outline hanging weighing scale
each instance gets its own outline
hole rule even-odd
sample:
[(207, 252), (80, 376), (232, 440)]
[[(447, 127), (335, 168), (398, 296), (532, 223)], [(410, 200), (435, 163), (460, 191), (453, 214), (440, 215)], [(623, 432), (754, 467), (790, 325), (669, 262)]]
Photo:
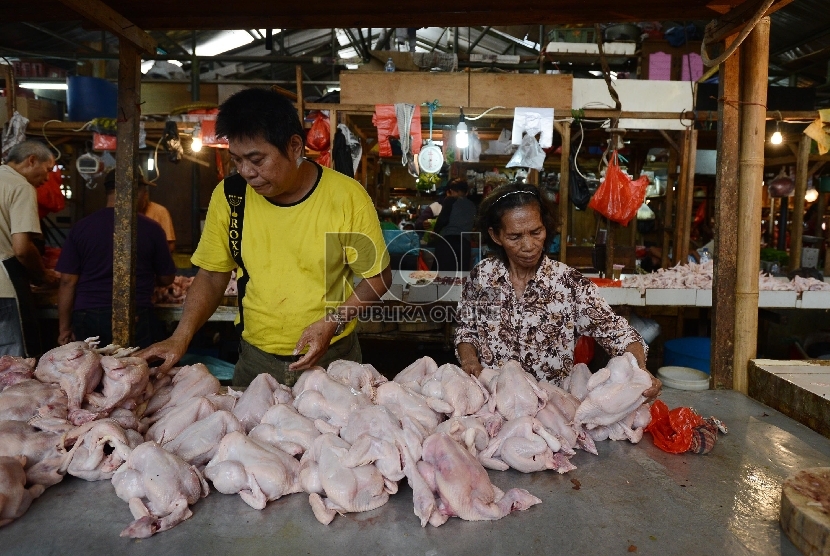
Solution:
[(433, 142), (432, 138), (433, 124), (433, 112), (439, 105), (438, 101), (436, 100), (430, 103), (425, 103), (429, 110), (430, 126), (430, 135), (426, 145), (421, 148), (418, 158), (420, 169), (423, 173), (435, 174), (439, 172), (443, 166), (444, 162), (444, 156), (441, 148)]

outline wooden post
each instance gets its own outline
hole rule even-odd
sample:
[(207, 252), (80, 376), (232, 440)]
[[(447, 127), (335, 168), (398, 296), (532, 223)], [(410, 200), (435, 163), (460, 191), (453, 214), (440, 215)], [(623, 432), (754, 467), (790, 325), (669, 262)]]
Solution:
[(674, 216), (675, 188), (675, 179), (677, 175), (677, 167), (680, 150), (676, 143), (672, 142), (672, 148), (669, 152), (666, 193), (664, 203), (663, 226), (663, 235), (661, 259), (661, 267), (665, 268), (669, 266), (670, 261), (673, 262), (676, 256), (676, 247), (674, 253), (675, 257), (670, 258), (669, 253), (673, 232), (677, 225)]
[(330, 142), (329, 153), (331, 154), (330, 159), (331, 167), (334, 168), (333, 150), (334, 146), (335, 136), (337, 131), (338, 119), (338, 111), (335, 109), (330, 109), (329, 112), (330, 134)]
[(804, 208), (809, 168), (809, 157), (812, 139), (802, 133), (797, 152), (796, 179), (792, 220), (790, 259), (790, 271), (801, 267), (802, 249)]
[(689, 251), (689, 243), (692, 215), (694, 184), (694, 169), (696, 157), (697, 130), (692, 129), (683, 132), (680, 146), (681, 150), (680, 157), (680, 171), (677, 195), (674, 237), (673, 262), (677, 264), (686, 264)]
[(569, 198), (570, 166), (569, 167), (571, 141), (570, 140), (570, 124), (566, 122), (562, 123), (557, 122), (556, 126), (562, 138), (562, 145), (560, 159), (559, 205), (560, 252), (559, 262), (566, 264), (568, 231), (569, 227), (570, 203)]
[(740, 161), (739, 187), (737, 276), (735, 294), (736, 305), (733, 388), (745, 394), (748, 390), (748, 363), (757, 353), (759, 267), (761, 204), (761, 185), (763, 181), (766, 106), (767, 97), (770, 18), (763, 17), (741, 47), (742, 66), (741, 70), (742, 86)]
[(297, 64), (295, 69), (296, 73), (297, 95), (297, 99), (296, 104), (299, 117), (302, 125), (304, 121), (304, 106), (303, 83), (303, 74), (301, 65)]
[(721, 65), (719, 85), (719, 99), (717, 134), (717, 170), (715, 196), (714, 253), (713, 299), (718, 301), (712, 304), (711, 375), (711, 388), (716, 389), (731, 389), (733, 385), (733, 359), (735, 320), (735, 299), (733, 294), (736, 290), (738, 234), (738, 224), (735, 216), (738, 210), (740, 116), (739, 103), (740, 75), (740, 48)]
[(136, 228), (137, 191), (135, 169), (135, 161), (138, 155), (138, 141), (140, 109), (140, 69), (141, 59), (137, 48), (131, 43), (122, 39), (119, 46), (117, 142), (116, 163), (116, 196), (114, 213), (115, 225), (113, 257), (112, 327), (113, 343), (130, 347), (134, 336), (135, 306)]

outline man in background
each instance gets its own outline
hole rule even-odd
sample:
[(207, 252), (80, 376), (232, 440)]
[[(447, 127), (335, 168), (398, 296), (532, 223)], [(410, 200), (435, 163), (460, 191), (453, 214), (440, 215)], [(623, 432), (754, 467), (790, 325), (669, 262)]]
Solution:
[(439, 240), (434, 242), (436, 250), (435, 254), (439, 271), (469, 271), (471, 267), (471, 245), (469, 235), (472, 231), (477, 209), (474, 203), (467, 198), (468, 186), (467, 182), (458, 178), (449, 181), (445, 198), (441, 202), (441, 209), (438, 215), (433, 231), (441, 236), (444, 241)]
[[(113, 241), (114, 231), (115, 179), (114, 171), (108, 174), (104, 183), (107, 194), (106, 207), (77, 222), (71, 229), (64, 243), (56, 269), (61, 274), (58, 298), (59, 328), (58, 341), (60, 345), (98, 335), (102, 346), (112, 342)], [(137, 214), (136, 297), (136, 318), (135, 341), (137, 346), (146, 347), (158, 339), (158, 324), (152, 312), (152, 294), (155, 286), (166, 286), (174, 282), (175, 268), (164, 232), (158, 224), (142, 214)], [(139, 196), (146, 195), (147, 182), (140, 182)]]
[[(163, 206), (150, 200), (149, 195), (149, 187), (145, 186), (140, 188), (138, 198), (138, 212), (146, 216), (160, 225), (165, 234), (168, 246), (171, 253), (175, 250), (176, 236), (171, 216), (168, 210)], [(148, 185), (155, 185), (148, 182), (142, 182)]]
[(7, 164), (0, 166), (0, 260), (3, 264), (0, 270), (0, 355), (29, 356), (39, 356), (41, 352), (39, 328), (31, 295), (30, 283), (41, 285), (57, 285), (58, 276), (52, 271), (45, 269), (40, 253), (32, 241), (41, 234), (37, 208), (36, 188), (44, 183), (55, 163), (53, 153), (43, 144), (36, 141), (25, 141), (13, 147), (9, 152)]

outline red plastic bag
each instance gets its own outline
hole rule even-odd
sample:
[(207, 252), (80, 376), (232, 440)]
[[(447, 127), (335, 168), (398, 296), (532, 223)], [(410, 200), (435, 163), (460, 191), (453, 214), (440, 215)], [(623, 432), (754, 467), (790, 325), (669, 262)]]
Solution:
[(328, 151), (330, 147), (331, 143), (330, 127), (329, 118), (325, 116), (322, 112), (318, 112), (312, 125), (307, 134), (306, 140), (306, 144), (310, 149), (321, 152)]
[(39, 218), (41, 219), (50, 213), (56, 213), (62, 211), (65, 207), (65, 198), (61, 190), (62, 179), (60, 170), (49, 172), (47, 181), (37, 188), (37, 198)]
[(703, 419), (689, 407), (679, 407), (670, 411), (664, 402), (656, 400), (650, 410), (652, 421), (644, 430), (652, 434), (656, 446), (665, 452), (677, 454), (689, 451), (691, 447), (696, 428), (704, 424)]
[(592, 360), (594, 356), (595, 339), (589, 336), (580, 336), (576, 342), (574, 350), (574, 364), (582, 363), (588, 365)]
[(110, 135), (94, 132), (93, 135), (93, 150), (100, 151), (117, 151), (117, 135)]
[(330, 151), (323, 151), (319, 156), (316, 161), (319, 165), (324, 167), (331, 168), (331, 155)]
[[(394, 105), (376, 105), (374, 114), (372, 120), (377, 129), (378, 138), (379, 156), (384, 157), (389, 157), (393, 156), (392, 149), (388, 139), (390, 137), (400, 137), (400, 133), (398, 128), (395, 107)], [(414, 155), (420, 153), (421, 145), (423, 141), (421, 131), (421, 117), (420, 106), (416, 106), (412, 118), (410, 132), (412, 139), (412, 151)]]
[(636, 215), (637, 211), (644, 202), (646, 190), (649, 182), (648, 177), (644, 175), (636, 180), (632, 180), (620, 169), (616, 150), (611, 156), (605, 178), (590, 201), (588, 206), (608, 218), (625, 226)]

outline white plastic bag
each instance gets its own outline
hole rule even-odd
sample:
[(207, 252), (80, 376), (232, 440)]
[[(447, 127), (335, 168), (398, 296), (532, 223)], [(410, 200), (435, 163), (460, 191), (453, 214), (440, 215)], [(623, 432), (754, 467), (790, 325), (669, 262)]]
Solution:
[(523, 133), (532, 136), (540, 135), (539, 142), (542, 148), (550, 148), (552, 144), (554, 116), (554, 112), (553, 108), (540, 108), (518, 107), (514, 109), (514, 119), (512, 135), (514, 145), (520, 145), (522, 140)]
[(468, 148), (462, 151), (462, 155), (465, 161), (472, 162), (479, 162), (481, 151), (481, 143), (477, 131), (471, 131), (469, 134), (469, 143)]
[(493, 155), (499, 155), (510, 154), (514, 151), (514, 147), (511, 142), (511, 133), (508, 129), (503, 129), (498, 139), (494, 141), (489, 141), (489, 145), (484, 154)]
[(539, 143), (534, 136), (528, 134), (523, 137), (519, 148), (506, 165), (507, 168), (518, 167), (530, 168), (538, 170), (542, 170), (546, 155)]
[(637, 211), (637, 220), (654, 220), (656, 217), (656, 215), (652, 209), (644, 202)]

